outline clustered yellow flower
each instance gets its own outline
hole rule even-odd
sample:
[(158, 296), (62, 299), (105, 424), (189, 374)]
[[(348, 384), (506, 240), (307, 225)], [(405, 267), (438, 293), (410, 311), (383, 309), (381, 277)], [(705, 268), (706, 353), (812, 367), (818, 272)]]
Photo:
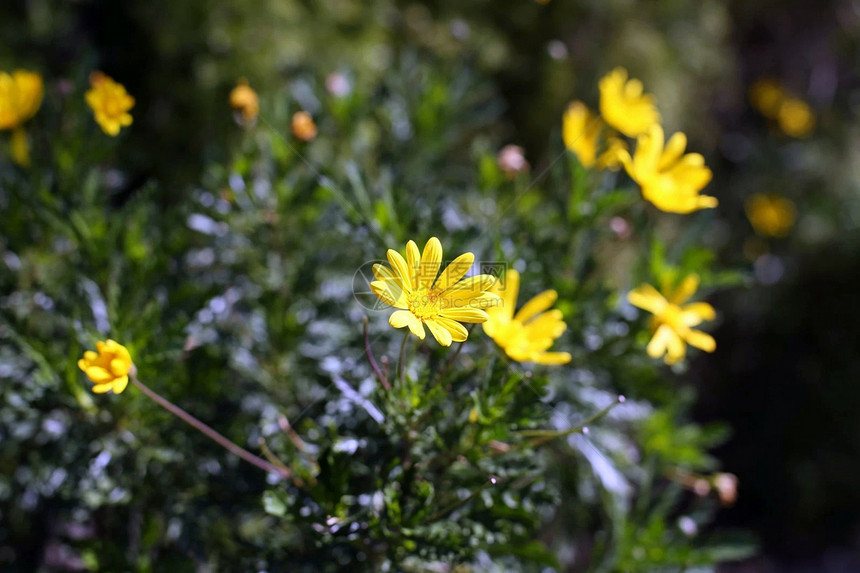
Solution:
[(804, 138), (811, 134), (816, 122), (815, 114), (807, 102), (787, 92), (781, 84), (772, 78), (764, 78), (756, 81), (750, 88), (749, 97), (751, 105), (766, 117), (775, 121), (781, 130), (787, 135), (797, 138)]
[(259, 99), (255, 90), (250, 87), (246, 79), (241, 78), (231, 92), (229, 98), (230, 105), (238, 115), (240, 122), (246, 125), (250, 125), (254, 123), (259, 113)]
[(95, 385), (92, 390), (96, 393), (105, 393), (111, 390), (116, 394), (123, 392), (129, 382), (129, 374), (133, 375), (134, 367), (128, 348), (109, 338), (107, 341), (100, 341), (96, 343), (96, 351), (87, 350), (78, 362), (78, 366)]
[(791, 200), (776, 194), (761, 193), (752, 195), (746, 202), (745, 207), (747, 216), (756, 233), (763, 236), (776, 237), (782, 237), (786, 236), (795, 223), (797, 215), (795, 204)]
[(16, 70), (10, 74), (5, 72), (0, 72), (0, 130), (12, 130), (11, 145), (11, 152), (12, 158), (18, 165), (27, 166), (30, 162), (29, 144), (26, 133), (23, 129), (23, 124), (35, 115), (41, 105), (44, 90), (42, 77), (37, 73), (24, 70)]
[(541, 364), (566, 364), (572, 359), (568, 352), (548, 352), (548, 350), (567, 328), (558, 309), (549, 310), (559, 295), (553, 290), (546, 290), (528, 301), (518, 312), (514, 314), (519, 290), (520, 276), (516, 270), (511, 269), (506, 272), (504, 280), (498, 282), (490, 290), (501, 297), (500, 304), (487, 309), (489, 319), (482, 325), (484, 332), (496, 342), (511, 359), (521, 362), (533, 362)]
[[(719, 201), (713, 197), (699, 195), (712, 176), (700, 154), (685, 154), (686, 136), (682, 133), (676, 133), (663, 148), (664, 134), (660, 123), (661, 119), (652, 95), (646, 94), (641, 80), (629, 78), (627, 70), (617, 67), (599, 81), (601, 118), (590, 111), (584, 103), (577, 101), (571, 103), (564, 114), (562, 134), (566, 147), (575, 154), (585, 168), (616, 169), (623, 165), (630, 176), (640, 185), (644, 198), (663, 211), (677, 213), (689, 213), (699, 209), (715, 207)], [(636, 139), (637, 144), (632, 158), (620, 134)]]
[(90, 81), (91, 89), (86, 92), (85, 97), (88, 106), (93, 110), (96, 121), (107, 136), (116, 136), (122, 127), (131, 125), (133, 120), (129, 110), (133, 107), (135, 102), (134, 98), (127, 93), (125, 87), (100, 71), (96, 71), (90, 74)]
[(710, 304), (703, 302), (686, 303), (693, 295), (699, 287), (699, 275), (692, 274), (685, 277), (676, 289), (664, 288), (664, 295), (648, 284), (642, 284), (628, 294), (628, 302), (653, 314), (652, 325), (653, 335), (646, 349), (648, 355), (654, 358), (664, 357), (664, 361), (670, 365), (678, 362), (685, 357), (687, 344), (708, 352), (713, 352), (717, 346), (713, 336), (701, 331), (692, 329), (705, 321), (713, 321), (716, 315), (714, 308)]
[(386, 256), (391, 267), (375, 263), (373, 270), (376, 280), (371, 283), (371, 290), (383, 302), (398, 309), (389, 317), (389, 324), (396, 328), (408, 327), (414, 335), (423, 340), (426, 326), (440, 345), (449, 347), (452, 342), (464, 342), (468, 336), (468, 331), (461, 323), (482, 323), (488, 320), (487, 308), (499, 303), (499, 296), (488, 291), (497, 280), (492, 276), (484, 274), (463, 278), (474, 263), (474, 254), (470, 252), (458, 256), (439, 274), (443, 253), (440, 241), (435, 236), (426, 242), (423, 252), (419, 252), (417, 245), (411, 240), (407, 243), (405, 259), (397, 250), (389, 249)]

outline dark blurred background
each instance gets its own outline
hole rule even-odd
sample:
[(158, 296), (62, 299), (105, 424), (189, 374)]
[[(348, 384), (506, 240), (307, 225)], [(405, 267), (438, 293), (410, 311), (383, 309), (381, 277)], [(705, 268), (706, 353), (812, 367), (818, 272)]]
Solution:
[[(321, 2), (152, 0), (148, 2), (5, 0), (0, 7), (0, 69), (27, 67), (40, 70), (51, 83), (71, 80), (81, 86), (90, 70), (100, 68), (124, 84), (137, 99), (133, 138), (121, 138), (117, 161), (128, 174), (114, 201), (125, 202), (150, 180), (163, 182), (156, 200), (165, 210), (201, 177), (205, 162), (226, 158), (223, 142), (239, 136), (224, 103), (237, 77), (248, 77), (264, 98), (313, 62), (314, 70), (357, 70), (355, 77), (367, 82), (409, 50), (430, 51), (443, 61), (464, 58), (494, 81), (505, 102), (500, 129), (510, 141), (522, 145), (537, 168), (548, 163), (549, 135), (558, 133), (563, 109), (573, 97), (595, 100), (597, 78), (615, 65), (625, 65), (656, 94), (668, 132), (683, 128), (716, 173), (710, 192), (721, 198), (720, 225), (705, 241), (719, 251), (722, 262), (749, 270), (750, 285), (721, 294), (713, 303), (721, 310), (717, 353), (697, 357), (688, 375), (700, 392), (695, 415), (702, 421), (724, 421), (732, 427), (732, 438), (715, 452), (725, 468), (740, 478), (738, 503), (720, 513), (717, 524), (751, 529), (762, 541), (762, 556), (732, 571), (860, 571), (860, 304), (860, 148), (858, 58), (860, 51), (860, 3), (854, 0), (733, 2), (665, 0), (643, 3), (616, 0), (552, 1), (542, 4), (528, 0), (456, 2)], [(778, 132), (747, 103), (748, 86), (761, 77), (773, 77), (812, 106), (818, 119), (815, 132), (805, 141), (793, 140)], [(758, 191), (777, 192), (794, 200), (801, 216), (787, 239), (756, 240), (743, 211), (746, 198)]]

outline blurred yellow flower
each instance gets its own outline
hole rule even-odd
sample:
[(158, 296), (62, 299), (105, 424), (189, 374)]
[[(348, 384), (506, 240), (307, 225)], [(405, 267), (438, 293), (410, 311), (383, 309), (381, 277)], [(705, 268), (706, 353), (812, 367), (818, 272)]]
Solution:
[(612, 171), (617, 171), (622, 167), (624, 158), (629, 156), (627, 145), (625, 141), (614, 133), (608, 133), (606, 136), (606, 147), (597, 160), (596, 166), (600, 169), (608, 169)]
[(128, 386), (129, 374), (133, 372), (134, 367), (128, 349), (114, 340), (110, 339), (104, 342), (100, 341), (96, 343), (97, 352), (93, 351), (86, 351), (82, 359), (77, 362), (78, 366), (94, 384), (93, 392), (102, 394), (112, 389), (116, 395), (120, 393)]
[(815, 115), (811, 107), (803, 99), (790, 95), (775, 79), (765, 78), (756, 81), (750, 88), (749, 95), (751, 105), (766, 117), (775, 120), (782, 132), (791, 137), (800, 138), (807, 137), (815, 127), (816, 121)]
[(94, 112), (96, 122), (100, 125), (105, 134), (116, 137), (122, 127), (131, 125), (133, 120), (129, 110), (133, 107), (135, 102), (134, 98), (127, 93), (125, 87), (100, 71), (96, 71), (90, 74), (90, 81), (91, 89), (86, 92), (85, 97), (87, 104)]
[(785, 96), (783, 89), (777, 81), (771, 78), (762, 78), (753, 83), (749, 90), (749, 97), (751, 105), (766, 117), (775, 118), (779, 110), (779, 108)]
[(603, 118), (608, 124), (629, 137), (635, 137), (646, 132), (654, 125), (659, 123), (661, 118), (654, 104), (654, 99), (652, 95), (643, 93), (643, 83), (637, 79), (628, 79), (628, 73), (626, 69), (617, 67), (599, 81), (600, 99), (600, 111)]
[(786, 236), (795, 223), (797, 215), (795, 204), (787, 198), (774, 194), (754, 194), (746, 201), (745, 208), (747, 216), (756, 233), (763, 236), (780, 237)]
[(306, 111), (299, 111), (294, 114), (292, 118), (292, 122), (291, 126), (293, 134), (299, 139), (303, 141), (311, 141), (317, 136), (317, 127), (312, 118)]
[(259, 101), (258, 96), (255, 90), (251, 88), (246, 80), (241, 78), (231, 92), (229, 98), (230, 105), (239, 115), (243, 124), (252, 124), (256, 119), (259, 113)]
[(563, 116), (562, 135), (566, 148), (575, 153), (581, 164), (587, 168), (591, 168), (595, 165), (599, 141), (600, 133), (603, 127), (603, 122), (583, 103), (579, 101), (574, 101), (568, 107)]
[(780, 128), (786, 135), (797, 138), (803, 138), (808, 136), (812, 131), (815, 126), (816, 120), (815, 116), (810, 106), (804, 100), (794, 97), (789, 97), (784, 100), (779, 108), (776, 119)]
[(427, 241), (422, 254), (411, 239), (406, 245), (406, 258), (393, 249), (388, 249), (387, 256), (390, 267), (375, 263), (373, 270), (376, 280), (371, 283), (371, 290), (382, 301), (398, 309), (390, 316), (389, 324), (397, 329), (408, 326), (413, 334), (423, 340), (425, 336), (425, 324), (441, 346), (450, 346), (452, 341), (461, 342), (467, 340), (468, 332), (461, 323), (482, 323), (488, 319), (487, 308), (500, 302), (499, 296), (488, 291), (497, 280), (492, 276), (483, 274), (463, 279), (474, 262), (474, 254), (466, 253), (457, 257), (439, 274), (443, 251), (440, 242), (435, 236)]
[(686, 343), (707, 352), (713, 352), (717, 344), (711, 335), (691, 328), (704, 322), (714, 320), (716, 314), (714, 309), (710, 304), (702, 302), (683, 304), (698, 290), (699, 278), (695, 273), (684, 278), (679, 286), (672, 292), (665, 288), (666, 297), (649, 284), (642, 284), (628, 294), (628, 302), (653, 314), (652, 324), (653, 336), (647, 347), (647, 354), (653, 358), (663, 357), (666, 364), (673, 364), (683, 359), (686, 353)]
[(44, 89), (42, 77), (38, 73), (21, 70), (17, 70), (10, 74), (0, 71), (0, 130), (13, 129), (10, 144), (11, 155), (14, 162), (22, 166), (28, 166), (30, 162), (30, 147), (27, 135), (21, 126), (37, 112), (42, 102)]
[(701, 190), (711, 180), (712, 174), (711, 170), (705, 166), (703, 156), (696, 153), (685, 154), (686, 144), (686, 136), (680, 132), (674, 134), (664, 146), (664, 133), (661, 126), (653, 125), (648, 132), (638, 137), (635, 152), (632, 160), (626, 152), (622, 154), (622, 160), (629, 175), (640, 185), (644, 198), (663, 211), (683, 214), (706, 208), (712, 208), (718, 206), (718, 200), (714, 197), (699, 194)]
[(505, 352), (512, 359), (521, 362), (533, 362), (543, 364), (565, 364), (571, 360), (571, 355), (566, 352), (546, 352), (567, 328), (558, 309), (548, 310), (558, 298), (555, 290), (544, 291), (527, 302), (518, 312), (514, 314), (518, 296), (520, 277), (516, 270), (510, 269), (505, 276), (505, 280), (493, 286), (490, 291), (501, 296), (501, 304), (487, 309), (488, 319), (482, 326), (486, 334), (492, 338)]
[(0, 72), (0, 130), (13, 129), (21, 126), (37, 112), (41, 104), (43, 96), (43, 79), (38, 73), (21, 70), (16, 70), (11, 74), (4, 72)]

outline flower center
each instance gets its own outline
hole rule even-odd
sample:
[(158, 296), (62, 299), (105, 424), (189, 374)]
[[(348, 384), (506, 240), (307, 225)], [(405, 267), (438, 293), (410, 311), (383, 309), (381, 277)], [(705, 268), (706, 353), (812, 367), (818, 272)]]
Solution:
[(679, 332), (685, 329), (685, 325), (682, 323), (681, 316), (682, 312), (680, 306), (673, 304), (668, 304), (660, 314), (656, 318), (660, 324), (666, 324), (675, 331)]
[(442, 301), (440, 297), (440, 293), (426, 289), (422, 289), (413, 293), (408, 299), (408, 304), (410, 312), (422, 321), (428, 319), (438, 317), (442, 308)]

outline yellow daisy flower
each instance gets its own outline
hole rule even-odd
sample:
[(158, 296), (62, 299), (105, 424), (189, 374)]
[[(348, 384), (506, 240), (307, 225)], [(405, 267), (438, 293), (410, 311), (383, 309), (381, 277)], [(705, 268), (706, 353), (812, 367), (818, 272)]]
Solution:
[(414, 335), (423, 340), (425, 336), (425, 324), (440, 345), (449, 347), (453, 341), (462, 342), (467, 339), (468, 331), (461, 323), (483, 323), (488, 319), (487, 308), (500, 302), (499, 296), (486, 291), (497, 281), (493, 276), (483, 274), (463, 279), (475, 261), (473, 253), (465, 253), (456, 258), (439, 274), (443, 251), (440, 242), (435, 236), (427, 241), (422, 254), (411, 239), (406, 245), (406, 258), (393, 249), (388, 249), (387, 256), (390, 267), (380, 264), (374, 265), (373, 270), (376, 280), (371, 283), (371, 290), (380, 300), (398, 309), (389, 317), (389, 324), (396, 328), (408, 327)]
[(582, 166), (590, 169), (595, 166), (600, 134), (603, 127), (603, 122), (583, 103), (579, 101), (574, 101), (568, 107), (563, 116), (562, 135), (566, 148), (576, 154)]
[(787, 198), (774, 194), (755, 194), (746, 201), (745, 208), (747, 216), (756, 233), (763, 236), (784, 237), (793, 226), (797, 216), (795, 204)]
[(239, 115), (243, 123), (250, 124), (255, 121), (259, 113), (259, 99), (255, 90), (250, 87), (247, 81), (244, 78), (239, 80), (231, 92), (229, 98), (230, 105)]
[(86, 92), (85, 99), (88, 105), (94, 112), (96, 122), (100, 125), (105, 134), (116, 137), (122, 127), (131, 125), (133, 120), (129, 110), (133, 107), (135, 102), (134, 98), (127, 93), (125, 87), (100, 71), (95, 71), (90, 76), (91, 89)]
[(129, 379), (129, 373), (133, 372), (134, 366), (127, 348), (113, 340), (110, 339), (104, 342), (100, 341), (96, 343), (97, 351), (86, 351), (82, 359), (78, 361), (77, 365), (95, 385), (92, 390), (96, 393), (104, 393), (112, 389), (115, 394), (121, 393), (127, 386)]
[(788, 136), (798, 138), (805, 138), (811, 133), (815, 126), (816, 120), (813, 110), (806, 102), (799, 98), (793, 97), (787, 97), (780, 106), (776, 116), (777, 122), (781, 130)]
[(490, 291), (501, 296), (502, 303), (486, 310), (490, 318), (482, 325), (486, 334), (492, 338), (505, 352), (512, 359), (521, 362), (533, 362), (541, 364), (565, 364), (571, 360), (571, 355), (566, 352), (546, 352), (568, 327), (563, 323), (561, 310), (548, 310), (557, 299), (557, 293), (553, 290), (547, 290), (528, 301), (518, 312), (514, 314), (518, 296), (520, 277), (516, 270), (510, 269), (506, 273), (504, 282), (496, 283)]
[(617, 67), (599, 81), (600, 99), (600, 111), (603, 118), (608, 124), (629, 137), (635, 137), (648, 131), (651, 126), (659, 123), (661, 118), (656, 108), (652, 95), (643, 93), (643, 83), (637, 79), (628, 79), (628, 71), (621, 67)]
[(674, 364), (684, 358), (687, 344), (708, 352), (713, 352), (717, 344), (711, 335), (691, 328), (704, 322), (714, 320), (716, 314), (714, 309), (710, 304), (702, 302), (684, 304), (697, 290), (699, 283), (699, 276), (692, 274), (684, 278), (679, 286), (670, 294), (666, 288), (667, 296), (662, 294), (649, 284), (642, 284), (628, 294), (628, 302), (653, 314), (652, 326), (654, 333), (647, 347), (647, 354), (653, 358), (663, 357), (666, 364)]
[(10, 74), (0, 71), (0, 130), (13, 129), (10, 145), (11, 155), (14, 162), (22, 166), (28, 166), (30, 162), (30, 145), (27, 135), (22, 126), (28, 120), (35, 115), (41, 105), (44, 90), (42, 77), (36, 73), (23, 70), (17, 70)]
[(21, 70), (16, 70), (11, 74), (4, 72), (0, 72), (0, 130), (14, 129), (20, 126), (36, 114), (41, 104), (43, 96), (43, 79), (38, 73)]
[(712, 171), (705, 166), (703, 156), (696, 153), (685, 154), (686, 136), (680, 132), (674, 134), (664, 146), (664, 132), (660, 125), (652, 125), (647, 134), (639, 135), (633, 159), (624, 151), (621, 159), (628, 173), (640, 186), (644, 198), (663, 211), (683, 214), (706, 208), (712, 208), (718, 206), (718, 201), (715, 197), (699, 194), (701, 190), (712, 178)]

